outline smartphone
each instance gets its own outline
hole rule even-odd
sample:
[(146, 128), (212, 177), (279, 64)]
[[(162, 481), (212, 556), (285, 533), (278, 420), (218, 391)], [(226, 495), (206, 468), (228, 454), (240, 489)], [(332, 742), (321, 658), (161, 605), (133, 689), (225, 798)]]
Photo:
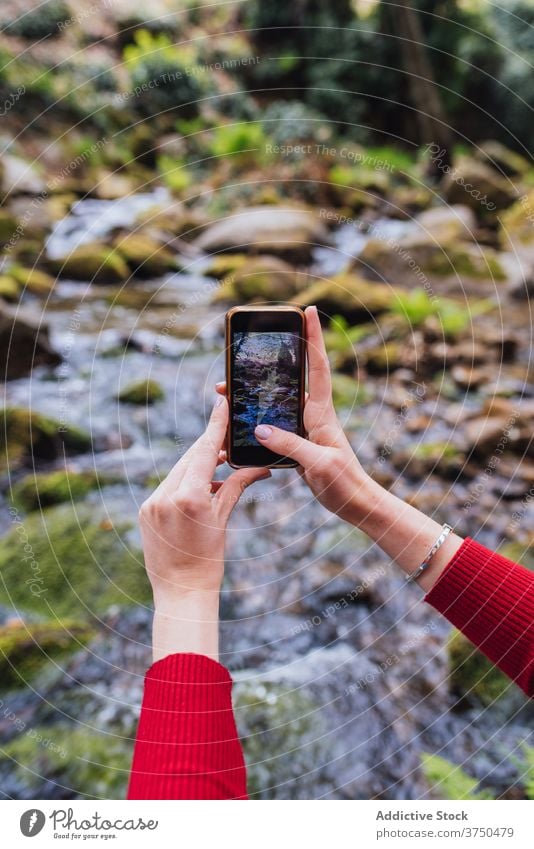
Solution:
[(297, 306), (274, 307), (235, 307), (226, 313), (226, 377), (229, 406), (229, 423), (227, 439), (227, 460), (232, 467), (263, 466), (273, 468), (291, 468), (298, 465), (295, 461), (272, 452), (258, 442), (253, 432), (258, 424), (271, 424), (302, 436), (305, 381), (305, 336), (304, 313)]

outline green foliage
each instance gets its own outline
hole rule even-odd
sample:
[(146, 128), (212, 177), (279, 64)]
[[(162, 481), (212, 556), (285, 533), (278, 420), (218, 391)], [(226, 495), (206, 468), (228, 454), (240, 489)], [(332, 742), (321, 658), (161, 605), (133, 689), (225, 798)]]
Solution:
[(25, 38), (29, 40), (38, 40), (59, 34), (62, 23), (70, 19), (71, 15), (69, 8), (62, 0), (48, 0), (39, 4), (37, 8), (22, 12), (9, 22), (2, 22), (6, 34)]
[(70, 655), (91, 639), (95, 633), (93, 629), (74, 620), (68, 619), (61, 622), (53, 621), (35, 624), (18, 623), (0, 628), (0, 676), (2, 681), (8, 688), (25, 686), (40, 673), (48, 662), (55, 661)]
[(240, 161), (261, 160), (265, 154), (266, 139), (262, 127), (259, 123), (248, 122), (231, 125), (221, 125), (214, 130), (214, 135), (210, 147), (212, 154), (217, 157), (233, 157)]
[(524, 785), (526, 797), (530, 800), (534, 800), (534, 747), (525, 744), (522, 748), (522, 758), (517, 760), (517, 766), (520, 772), (522, 784)]
[(371, 334), (375, 329), (372, 324), (366, 324), (351, 326), (345, 317), (340, 315), (334, 315), (331, 320), (328, 329), (324, 332), (325, 343), (328, 351), (336, 354), (345, 353), (360, 341)]
[(119, 799), (125, 797), (132, 755), (132, 744), (119, 734), (103, 733), (93, 728), (81, 726), (56, 725), (29, 729), (2, 747), (0, 758), (0, 765), (12, 772), (35, 794), (42, 786), (43, 780), (49, 780), (71, 789), (72, 793), (81, 798), (91, 797), (109, 799)]
[(59, 617), (76, 617), (80, 622), (87, 621), (93, 616), (102, 616), (111, 604), (149, 604), (151, 596), (140, 552), (126, 544), (126, 536), (132, 525), (122, 520), (115, 524), (93, 505), (78, 504), (72, 505), (63, 504), (38, 513), (32, 513), (0, 540), (0, 603), (16, 608)]
[(479, 782), (467, 774), (461, 767), (457, 766), (446, 759), (437, 755), (428, 753), (421, 753), (422, 765), (425, 776), (435, 794), (439, 798), (458, 800), (487, 800), (495, 797), (489, 790), (478, 790)]
[(137, 112), (148, 117), (155, 116), (163, 112), (179, 110), (181, 117), (187, 119), (196, 117), (199, 111), (198, 102), (203, 90), (199, 75), (195, 73), (196, 55), (189, 49), (177, 47), (166, 34), (152, 35), (147, 29), (141, 29), (134, 34), (134, 43), (124, 47), (123, 55), (126, 67), (129, 73), (132, 90), (126, 104)]
[(145, 379), (131, 384), (125, 387), (117, 396), (119, 401), (126, 403), (142, 406), (154, 404), (165, 397), (165, 393), (160, 384), (153, 380)]
[(471, 322), (477, 316), (483, 314), (493, 308), (492, 302), (484, 299), (472, 302), (468, 305), (446, 298), (430, 297), (426, 290), (420, 286), (408, 292), (397, 290), (395, 299), (392, 304), (390, 312), (394, 315), (404, 318), (411, 327), (421, 327), (430, 317), (435, 316), (441, 329), (447, 337), (454, 337), (461, 333)]
[(105, 483), (107, 479), (102, 479), (93, 471), (80, 472), (70, 471), (62, 469), (51, 473), (35, 474), (29, 474), (13, 486), (12, 494), (14, 503), (27, 512), (48, 507), (65, 502), (83, 499), (88, 492), (101, 486)]
[(506, 694), (513, 693), (514, 686), (508, 677), (495, 666), (465, 637), (459, 632), (453, 632), (449, 639), (448, 648), (450, 668), (450, 682), (452, 690), (457, 697), (475, 705), (488, 706), (499, 700)]

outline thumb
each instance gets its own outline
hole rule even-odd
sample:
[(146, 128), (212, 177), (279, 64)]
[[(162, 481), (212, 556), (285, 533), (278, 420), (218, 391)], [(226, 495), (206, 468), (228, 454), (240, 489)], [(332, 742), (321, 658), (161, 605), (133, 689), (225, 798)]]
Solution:
[(319, 446), (295, 434), (271, 425), (260, 425), (255, 428), (255, 436), (258, 441), (270, 450), (282, 456), (291, 458), (305, 468), (311, 467), (318, 460)]

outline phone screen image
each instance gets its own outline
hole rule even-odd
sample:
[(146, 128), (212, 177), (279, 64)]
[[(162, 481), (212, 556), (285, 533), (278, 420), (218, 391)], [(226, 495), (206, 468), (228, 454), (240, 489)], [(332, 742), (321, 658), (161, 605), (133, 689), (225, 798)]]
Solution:
[(297, 432), (299, 423), (299, 412), (300, 352), (301, 348), (299, 334), (292, 332), (262, 332), (247, 331), (234, 333), (232, 340), (232, 399), (233, 445), (237, 447), (258, 446), (253, 430), (260, 424), (271, 424), (288, 431)]

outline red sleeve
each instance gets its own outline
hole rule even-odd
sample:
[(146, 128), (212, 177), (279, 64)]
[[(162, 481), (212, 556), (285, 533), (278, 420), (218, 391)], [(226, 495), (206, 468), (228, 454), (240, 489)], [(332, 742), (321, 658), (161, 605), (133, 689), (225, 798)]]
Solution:
[(530, 696), (534, 696), (534, 574), (527, 569), (484, 547), (472, 539), (467, 537), (425, 599), (450, 621), (494, 663), (511, 678)]
[(157, 662), (148, 670), (145, 680), (144, 696), (138, 728), (128, 792), (128, 799), (247, 799), (245, 765), (234, 719), (231, 697), (232, 681), (227, 669), (206, 656), (191, 654), (173, 654)]

